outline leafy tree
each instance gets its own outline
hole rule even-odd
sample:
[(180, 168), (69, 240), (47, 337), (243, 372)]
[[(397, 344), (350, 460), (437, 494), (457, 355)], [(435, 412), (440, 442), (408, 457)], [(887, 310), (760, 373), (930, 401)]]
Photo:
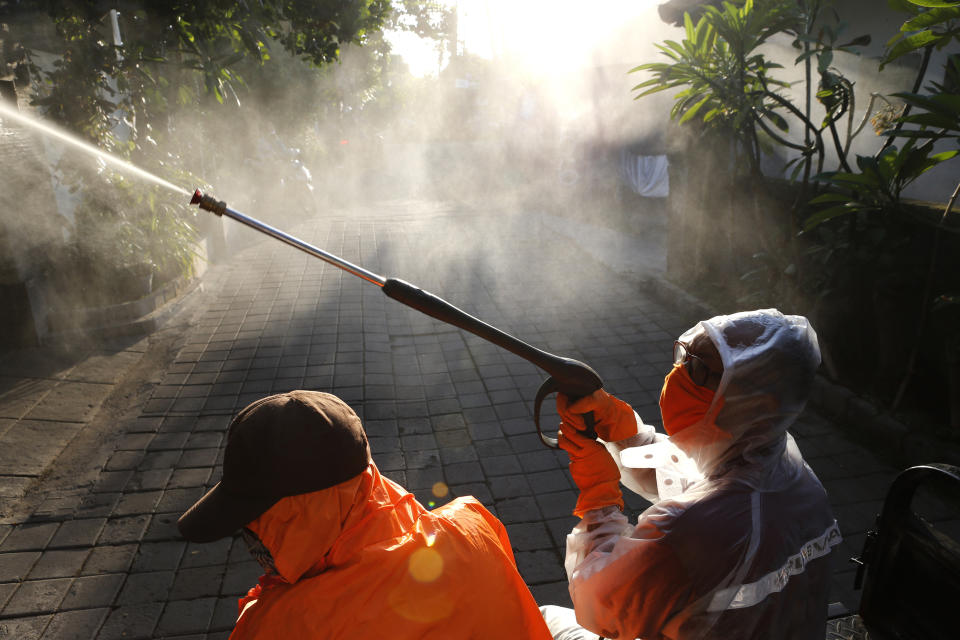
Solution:
[(412, 32), (421, 38), (434, 40), (439, 60), (441, 63), (445, 55), (456, 56), (456, 12), (449, 6), (435, 0), (394, 0), (394, 10), (387, 19), (386, 28), (391, 30)]
[[(176, 116), (186, 110), (202, 113), (241, 103), (246, 77), (254, 77), (280, 51), (316, 68), (337, 61), (344, 46), (382, 40), (380, 30), (392, 12), (389, 0), (295, 0), (275, 1), (215, 0), (197, 3), (176, 3), (134, 0), (107, 3), (99, 0), (10, 0), (0, 3), (0, 20), (16, 25), (19, 18), (46, 16), (53, 25), (57, 59), (51, 68), (34, 65), (35, 102), (48, 118), (113, 154), (155, 169), (172, 182), (201, 183), (197, 177), (184, 178), (184, 153), (202, 158), (210, 141), (185, 135)], [(194, 212), (167, 204), (150, 188), (96, 167), (63, 164), (63, 180), (81, 195), (76, 224), (75, 249), (88, 262), (114, 262), (117, 269), (125, 271), (138, 256), (168, 274), (189, 270), (193, 262), (192, 249)], [(114, 43), (109, 10), (118, 9), (122, 43)], [(22, 38), (29, 51), (32, 42)]]
[[(208, 96), (220, 104), (229, 99), (238, 103), (244, 80), (238, 69), (243, 60), (261, 64), (270, 60), (272, 42), (316, 67), (337, 60), (343, 44), (366, 42), (380, 28), (391, 7), (383, 0), (301, 0), (252, 3), (226, 0), (198, 3), (132, 2), (109, 4), (95, 0), (47, 1), (31, 3), (43, 8), (53, 21), (62, 45), (61, 56), (52, 72), (42, 74), (49, 91), (37, 102), (45, 108), (46, 115), (117, 153), (137, 149), (145, 136), (156, 135), (173, 108), (201, 104)], [(106, 18), (108, 8), (118, 8), (121, 16), (123, 44), (113, 44)], [(118, 141), (113, 133), (122, 118), (130, 125), (130, 141)]]

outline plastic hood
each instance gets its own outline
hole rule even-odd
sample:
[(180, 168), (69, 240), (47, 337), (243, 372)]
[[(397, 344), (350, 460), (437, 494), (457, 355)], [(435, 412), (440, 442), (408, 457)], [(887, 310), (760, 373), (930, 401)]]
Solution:
[(820, 361), (820, 353), (816, 334), (805, 317), (785, 315), (773, 309), (717, 316), (701, 322), (680, 336), (680, 341), (688, 343), (704, 332), (718, 349), (725, 370), (707, 417), (713, 415), (722, 397), (723, 404), (716, 416), (716, 429), (704, 420), (672, 436), (671, 440), (687, 453), (706, 477), (729, 476), (758, 489), (772, 489), (792, 479), (803, 462), (787, 430), (804, 408)]
[(363, 541), (388, 539), (403, 533), (423, 511), (411, 494), (402, 491), (381, 477), (372, 461), (365, 471), (356, 477), (324, 490), (283, 498), (248, 526), (270, 552), (280, 576), (289, 583), (316, 575), (328, 568), (345, 562), (362, 547)]

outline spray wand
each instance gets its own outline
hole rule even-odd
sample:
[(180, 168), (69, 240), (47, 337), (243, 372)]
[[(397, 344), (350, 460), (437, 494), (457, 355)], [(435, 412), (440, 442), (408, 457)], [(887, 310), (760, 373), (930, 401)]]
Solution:
[[(539, 418), (543, 400), (552, 393), (561, 392), (574, 399), (588, 395), (603, 386), (601, 378), (591, 367), (579, 361), (551, 354), (518, 339), (480, 320), (436, 296), (400, 279), (383, 277), (360, 267), (271, 226), (228, 207), (225, 202), (203, 194), (197, 188), (190, 203), (219, 216), (225, 215), (264, 234), (268, 235), (380, 287), (387, 296), (436, 319), (474, 334), (513, 353), (545, 371), (549, 376), (540, 386), (534, 399), (534, 420), (540, 440), (548, 447), (558, 448), (557, 440), (542, 433)], [(596, 439), (593, 412), (584, 415), (587, 436)]]

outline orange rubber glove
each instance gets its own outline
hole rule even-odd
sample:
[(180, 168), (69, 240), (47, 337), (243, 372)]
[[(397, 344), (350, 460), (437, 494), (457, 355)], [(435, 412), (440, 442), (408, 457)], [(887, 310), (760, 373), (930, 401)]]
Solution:
[(601, 389), (598, 389), (591, 394), (571, 403), (569, 397), (561, 393), (557, 394), (557, 410), (563, 423), (583, 432), (586, 428), (582, 414), (593, 412), (595, 421), (595, 429), (599, 438), (607, 442), (613, 442), (633, 436), (639, 431), (633, 409), (626, 403)]
[(582, 518), (587, 511), (611, 505), (617, 505), (622, 511), (624, 504), (619, 486), (620, 472), (615, 461), (603, 445), (582, 435), (577, 430), (562, 422), (558, 439), (559, 446), (567, 452), (570, 459), (569, 466), (572, 477), (580, 492), (573, 514)]

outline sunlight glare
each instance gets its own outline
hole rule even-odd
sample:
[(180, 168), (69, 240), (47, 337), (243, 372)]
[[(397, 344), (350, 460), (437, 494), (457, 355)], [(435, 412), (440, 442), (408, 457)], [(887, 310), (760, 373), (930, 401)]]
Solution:
[[(578, 0), (524, 0), (520, 2), (505, 0), (443, 0), (445, 4), (456, 6), (458, 11), (458, 31), (459, 51), (488, 59), (506, 59), (515, 61), (533, 70), (577, 67), (591, 64), (590, 50), (603, 45), (605, 38), (631, 20), (648, 13), (665, 0), (599, 0), (588, 4)], [(433, 43), (409, 33), (394, 33), (387, 34), (395, 53), (403, 57), (414, 76), (436, 75), (439, 67), (438, 54)]]

